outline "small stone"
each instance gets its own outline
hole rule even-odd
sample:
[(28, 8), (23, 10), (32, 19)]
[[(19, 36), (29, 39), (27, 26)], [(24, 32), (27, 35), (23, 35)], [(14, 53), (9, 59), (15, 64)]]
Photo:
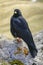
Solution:
[(43, 43), (43, 42), (41, 43), (42, 45)]
[(41, 47), (41, 50), (43, 50), (43, 47)]
[(34, 65), (36, 65), (36, 63), (31, 64)]

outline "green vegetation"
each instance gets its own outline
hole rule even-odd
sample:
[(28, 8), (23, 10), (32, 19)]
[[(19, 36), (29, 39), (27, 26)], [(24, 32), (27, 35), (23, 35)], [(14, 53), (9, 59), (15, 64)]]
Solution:
[(20, 61), (18, 60), (14, 60), (9, 63), (12, 65), (25, 65)]

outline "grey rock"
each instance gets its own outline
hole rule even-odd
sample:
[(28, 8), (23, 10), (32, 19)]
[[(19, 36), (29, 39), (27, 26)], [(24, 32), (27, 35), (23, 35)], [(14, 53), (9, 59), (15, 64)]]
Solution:
[(26, 44), (22, 39), (22, 42), (20, 43), (16, 42), (18, 41), (12, 40), (8, 40), (5, 36), (1, 35), (0, 38), (0, 59), (3, 59), (9, 61), (16, 59), (20, 60), (26, 65), (36, 65), (34, 64), (39, 65), (43, 65), (43, 31), (42, 31), (38, 33), (33, 36), (35, 44), (38, 50), (38, 52), (37, 56), (33, 59), (31, 56), (30, 51), (29, 54), (26, 56), (24, 55), (22, 51), (21, 52), (20, 54), (16, 54), (15, 56), (14, 52), (16, 52), (18, 47), (23, 48), (24, 46), (28, 49), (27, 45)]

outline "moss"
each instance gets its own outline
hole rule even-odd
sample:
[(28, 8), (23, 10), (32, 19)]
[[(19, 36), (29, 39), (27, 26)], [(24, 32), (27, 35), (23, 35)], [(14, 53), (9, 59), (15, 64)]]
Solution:
[(20, 65), (24, 65), (24, 63), (23, 63), (19, 60), (14, 60), (10, 62), (11, 65), (15, 65), (13, 64)]

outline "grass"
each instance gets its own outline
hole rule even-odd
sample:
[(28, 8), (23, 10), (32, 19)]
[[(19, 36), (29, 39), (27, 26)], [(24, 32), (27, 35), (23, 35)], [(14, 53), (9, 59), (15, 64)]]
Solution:
[(13, 14), (13, 12), (15, 8), (19, 8), (21, 10), (24, 17), (26, 19), (30, 29), (31, 29), (32, 34), (34, 34), (40, 31), (41, 30), (43, 30), (43, 3), (41, 2), (32, 3), (31, 1), (23, 1), (9, 0), (0, 0), (0, 34), (3, 34), (9, 38), (13, 38), (10, 32), (10, 19)]

